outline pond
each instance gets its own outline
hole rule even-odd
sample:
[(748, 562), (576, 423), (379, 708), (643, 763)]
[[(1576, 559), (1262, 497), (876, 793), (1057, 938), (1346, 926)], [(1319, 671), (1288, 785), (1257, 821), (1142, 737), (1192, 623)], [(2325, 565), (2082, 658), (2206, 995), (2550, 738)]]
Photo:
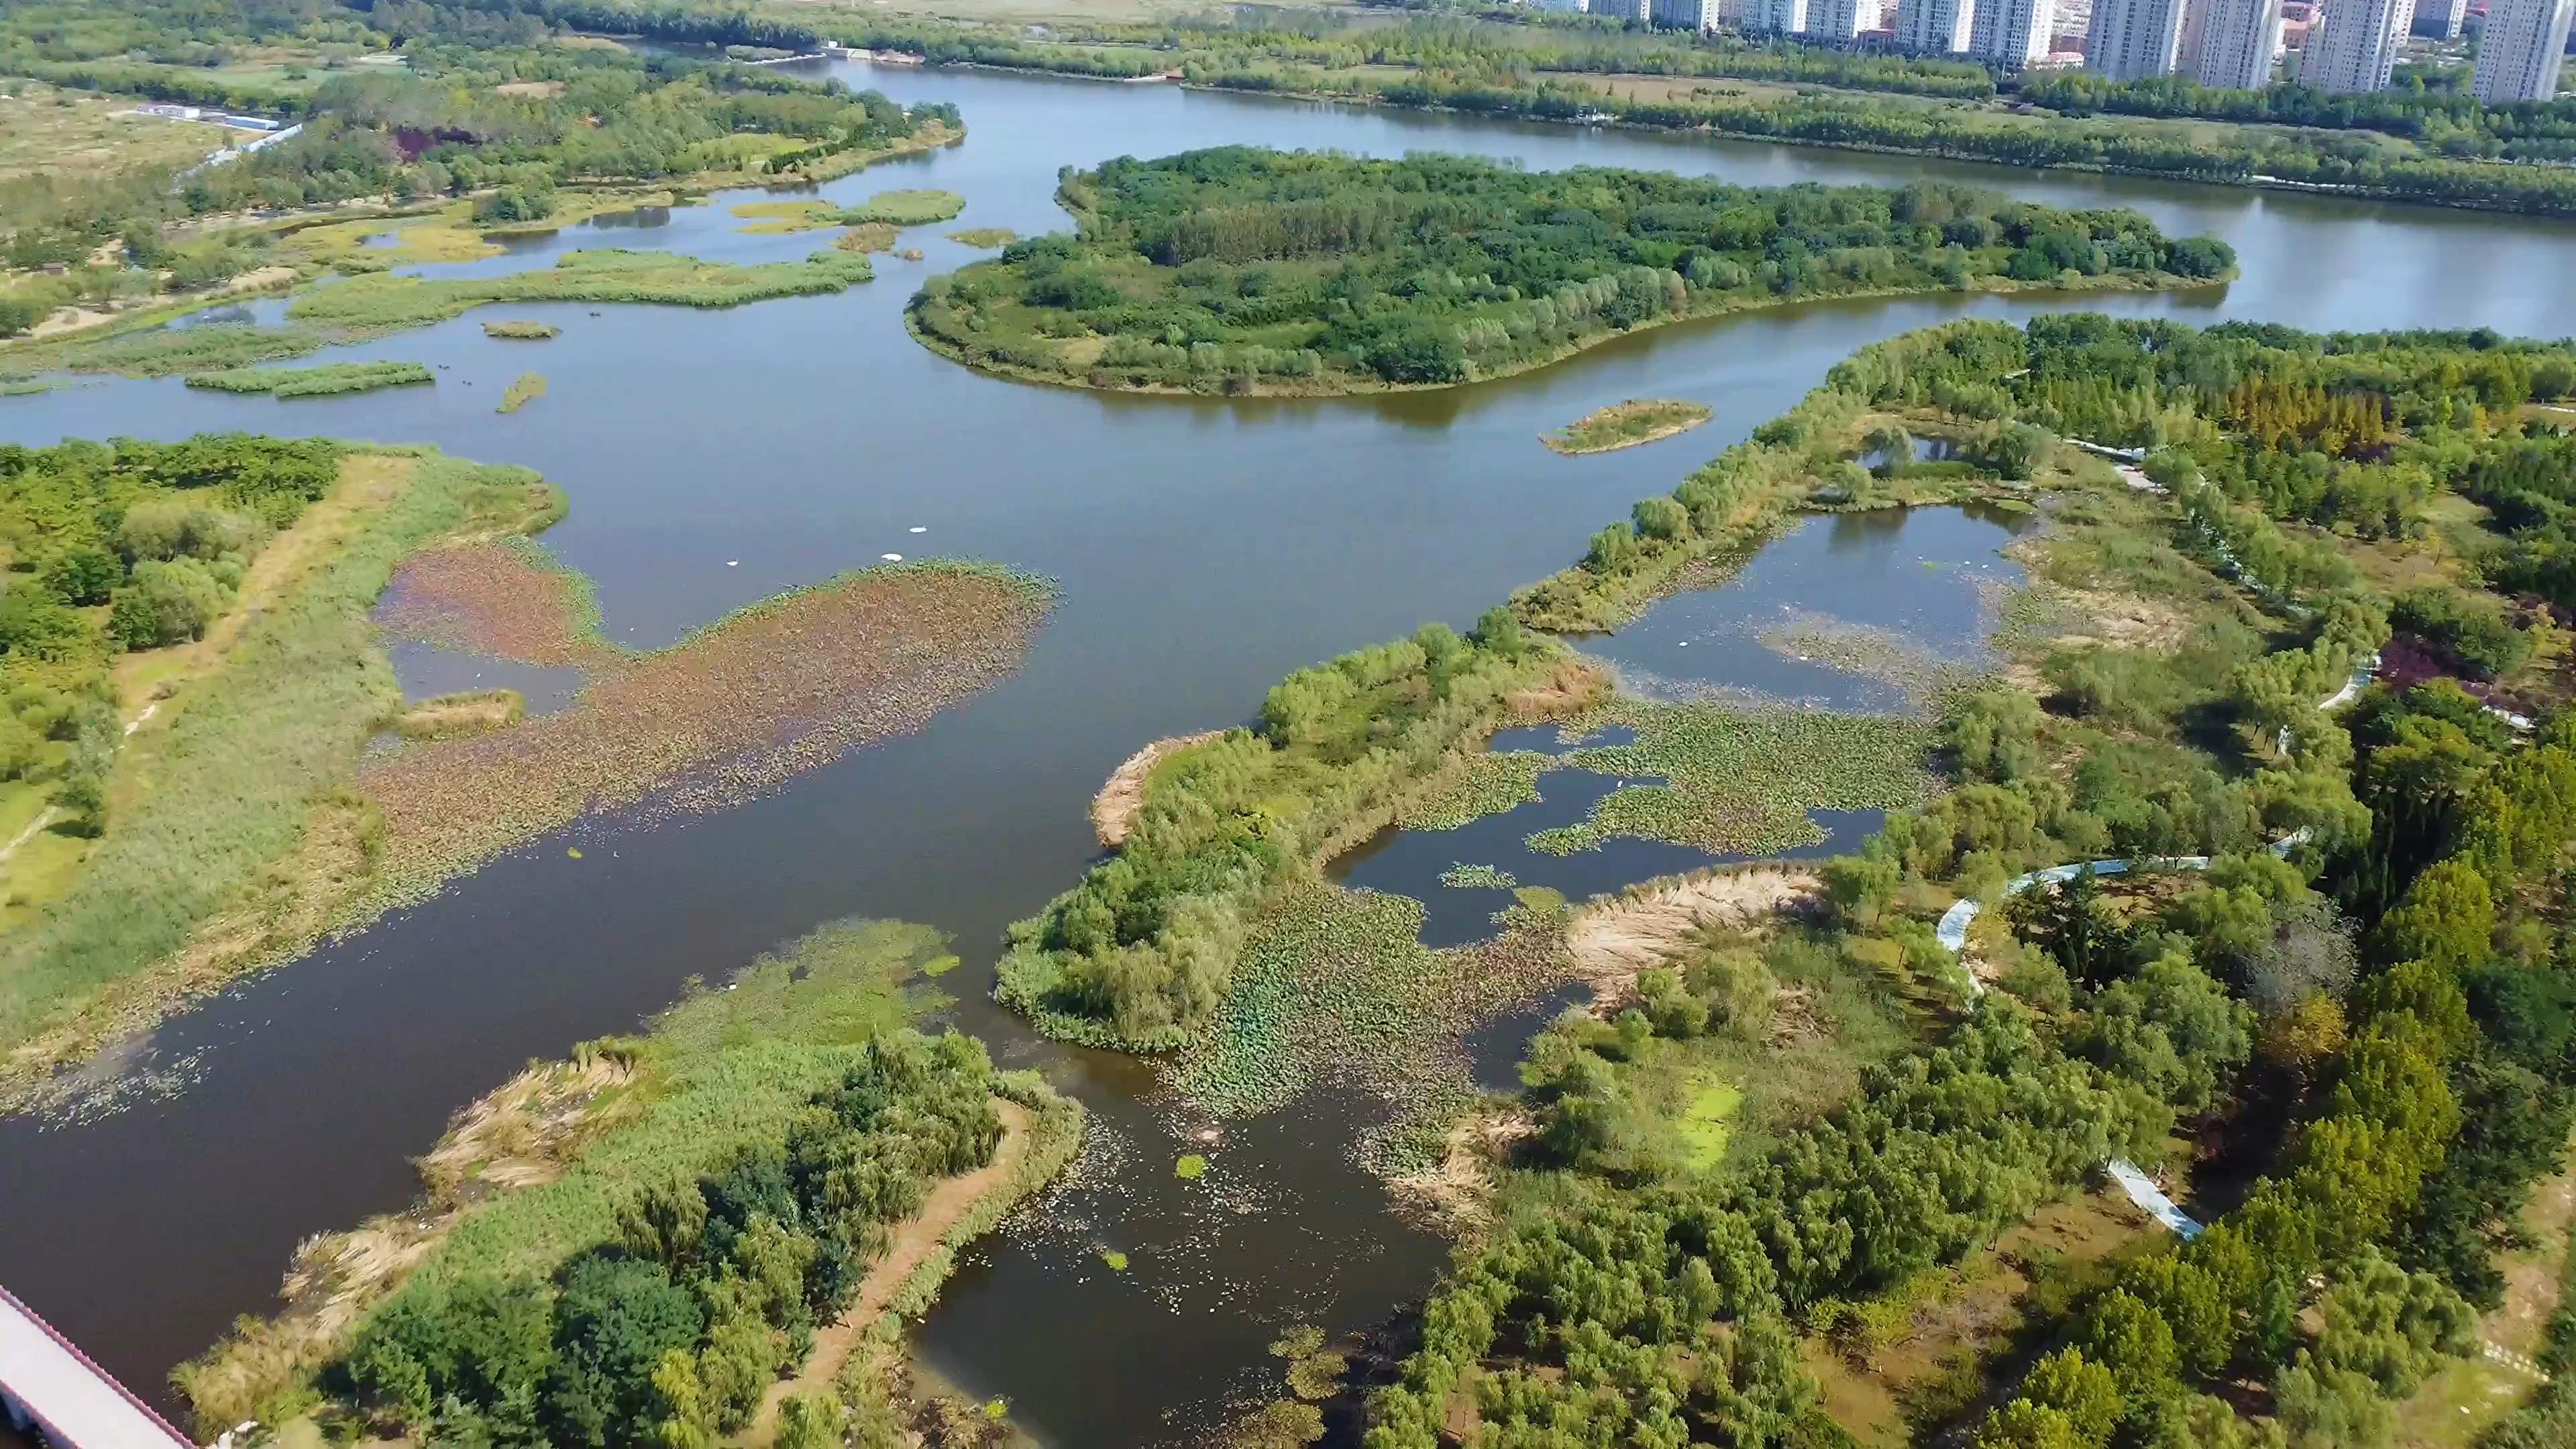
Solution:
[[(968, 198), (955, 222), (906, 234), (926, 262), (878, 257), (878, 281), (845, 294), (718, 311), (513, 305), (324, 355), (442, 365), (438, 386), (288, 402), (125, 380), (0, 401), (0, 441), (253, 429), (435, 443), (467, 457), (534, 466), (569, 490), (572, 514), (545, 542), (594, 581), (609, 637), (653, 648), (737, 607), (891, 552), (987, 557), (1058, 578), (1063, 600), (1021, 673), (909, 737), (854, 754), (736, 810), (657, 825), (598, 819), (497, 860), (437, 897), (176, 1018), (129, 1058), (184, 1089), (78, 1125), (0, 1121), (13, 1195), (0, 1220), (0, 1279), (145, 1393), (241, 1312), (266, 1312), (295, 1242), (409, 1201), (412, 1166), (453, 1110), (537, 1057), (633, 1024), (695, 975), (717, 976), (825, 920), (853, 914), (919, 919), (958, 937), (952, 1019), (1085, 1100), (1099, 1133), (1074, 1186), (970, 1259), (916, 1339), (926, 1362), (973, 1395), (1001, 1395), (1045, 1443), (1191, 1442), (1223, 1399), (1274, 1386), (1263, 1343), (1296, 1318), (1357, 1330), (1422, 1294), (1447, 1249), (1401, 1220), (1347, 1151), (1361, 1107), (1325, 1096), (1229, 1128), (1201, 1184), (1172, 1178), (1179, 1120), (1139, 1063), (1043, 1043), (983, 999), (1001, 930), (1074, 882), (1096, 853), (1083, 808), (1104, 776), (1144, 741), (1242, 721), (1289, 670), (1444, 619), (1455, 625), (1570, 559), (1594, 530), (1786, 407), (1863, 342), (1956, 316), (2022, 318), (2070, 303), (2038, 295), (1833, 303), (1658, 329), (1493, 386), (1335, 401), (1116, 397), (1014, 384), (960, 370), (909, 341), (900, 310), (922, 279), (988, 254), (943, 239), (949, 228), (1057, 229), (1056, 168), (1224, 142), (1481, 152), (1541, 167), (1629, 163), (1754, 182), (1968, 180), (2067, 205), (2135, 205), (2175, 232), (2215, 231), (2240, 249), (2245, 279), (2222, 289), (2080, 301), (2125, 316), (2261, 319), (2321, 330), (2486, 324), (2517, 332), (2576, 333), (2576, 281), (2563, 224), (2377, 204), (988, 73), (831, 66), (851, 82), (964, 109), (968, 141), (826, 185), (837, 202), (893, 187), (942, 186)], [(1778, 541), (1728, 590), (1674, 600), (1597, 648), (1638, 678), (1718, 680), (1832, 708), (1900, 708), (1899, 688), (1775, 655), (1748, 622), (1776, 615), (1766, 568), (1811, 570), (1822, 612), (1857, 624), (1963, 638), (1973, 619), (1913, 533), (1858, 519), (1814, 522)], [(465, 271), (538, 265), (581, 245), (674, 248), (735, 261), (804, 255), (818, 238), (745, 234), (727, 208), (753, 194), (527, 239)], [(1536, 435), (1627, 396), (1699, 400), (1716, 418), (1683, 440), (1580, 459), (1549, 454)], [(402, 672), (416, 692), (467, 686), (485, 665), (407, 651)], [(504, 314), (561, 325), (543, 345), (485, 339), (480, 322)], [(492, 412), (501, 389), (535, 365), (551, 390), (519, 414)], [(1135, 1267), (1108, 1275), (1094, 1249), (1112, 1239)], [(1512, 1042), (1490, 1038), (1479, 1060), (1508, 1064)], [(282, 302), (242, 304), (265, 324)]]

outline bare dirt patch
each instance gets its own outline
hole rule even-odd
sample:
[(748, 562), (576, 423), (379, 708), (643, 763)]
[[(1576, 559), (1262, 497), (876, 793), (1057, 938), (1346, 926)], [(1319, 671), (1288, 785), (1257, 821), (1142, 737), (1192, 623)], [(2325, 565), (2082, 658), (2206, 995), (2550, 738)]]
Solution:
[(1694, 876), (1580, 910), (1568, 924), (1566, 944), (1578, 975), (1593, 983), (1604, 1001), (1622, 996), (1640, 972), (1678, 954), (1696, 932), (1711, 926), (1736, 924), (1810, 904), (1820, 890), (1820, 880), (1810, 872), (1772, 866)]
[(1154, 769), (1180, 750), (1219, 738), (1225, 731), (1214, 730), (1154, 741), (1122, 763), (1106, 781), (1092, 803), (1090, 813), (1098, 840), (1111, 849), (1123, 844), (1144, 804), (1147, 784)]
[(998, 571), (939, 565), (908, 565), (859, 573), (740, 612), (659, 653), (617, 656), (602, 665), (571, 707), (499, 731), (408, 745), (361, 768), (359, 787), (384, 812), (387, 879), (397, 896), (415, 891), (488, 855), (590, 813), (632, 807), (652, 797), (661, 809), (711, 809), (737, 802), (853, 748), (917, 729), (935, 713), (1017, 668), (1051, 600), (1043, 586)]

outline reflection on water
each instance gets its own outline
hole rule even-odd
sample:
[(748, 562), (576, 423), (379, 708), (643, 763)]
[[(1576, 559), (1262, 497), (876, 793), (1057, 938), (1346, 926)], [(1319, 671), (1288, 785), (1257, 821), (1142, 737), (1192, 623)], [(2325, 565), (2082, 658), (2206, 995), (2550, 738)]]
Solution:
[(531, 717), (556, 712), (569, 706), (588, 677), (580, 668), (532, 665), (416, 640), (401, 639), (388, 642), (387, 651), (407, 702), (439, 695), (502, 688), (517, 690), (526, 699), (526, 713)]
[(2028, 524), (2026, 515), (1986, 509), (1945, 507), (1883, 510), (1807, 519), (1767, 544), (1725, 584), (1663, 599), (1611, 637), (1586, 642), (1586, 650), (1613, 663), (1629, 686), (1667, 697), (1731, 697), (1860, 712), (1899, 712), (1912, 704), (1907, 681), (1858, 673), (1815, 656), (1816, 640), (1878, 630), (1896, 645), (1895, 663), (1903, 663), (1908, 646), (1925, 660), (1980, 665), (1992, 662), (1986, 642), (1994, 596), (2023, 579), (2022, 570), (1998, 551)]

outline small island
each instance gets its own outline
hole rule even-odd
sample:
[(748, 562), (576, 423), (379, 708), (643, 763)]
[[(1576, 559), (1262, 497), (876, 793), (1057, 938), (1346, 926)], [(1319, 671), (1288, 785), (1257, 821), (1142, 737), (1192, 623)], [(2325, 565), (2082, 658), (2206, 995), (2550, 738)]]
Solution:
[(991, 373), (1106, 390), (1320, 395), (1457, 385), (1542, 367), (1627, 330), (1821, 298), (1969, 291), (2161, 289), (2206, 284), (2233, 275), (2233, 250), (2214, 238), (2170, 239), (2134, 210), (2062, 210), (1955, 186), (1751, 188), (1654, 172), (1601, 168), (1532, 173), (1479, 158), (1423, 154), (1395, 160), (1229, 146), (1142, 162), (1124, 157), (1066, 177), (1058, 193), (1078, 230), (1014, 242), (999, 257), (935, 279), (912, 300), (906, 325), (931, 349)]
[(505, 320), (482, 323), (482, 329), (487, 337), (506, 340), (549, 340), (559, 335), (559, 328), (551, 324), (530, 320)]
[(1541, 438), (1550, 449), (1560, 454), (1579, 455), (1611, 451), (1662, 440), (1702, 425), (1713, 415), (1709, 407), (1685, 401), (1631, 399), (1599, 409)]

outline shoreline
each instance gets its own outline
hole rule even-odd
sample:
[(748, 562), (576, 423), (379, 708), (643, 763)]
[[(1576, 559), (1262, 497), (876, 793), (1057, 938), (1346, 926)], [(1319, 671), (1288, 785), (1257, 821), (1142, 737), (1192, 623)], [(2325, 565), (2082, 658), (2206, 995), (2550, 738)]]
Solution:
[(1275, 385), (1265, 378), (1242, 390), (1185, 388), (1167, 385), (1101, 385), (1076, 375), (968, 356), (953, 340), (925, 328), (911, 305), (904, 310), (905, 331), (928, 350), (968, 369), (993, 376), (1096, 393), (1185, 398), (1322, 398), (1427, 392), (1473, 387), (1553, 367), (1622, 337), (1674, 326), (1821, 303), (1932, 297), (2018, 296), (2048, 291), (2075, 299), (2109, 293), (2180, 293), (2231, 286), (2242, 275), (2233, 265), (2218, 277), (2200, 280), (2169, 273), (2105, 273), (2090, 285), (2064, 286), (2060, 282), (2022, 283), (2006, 278), (1978, 279), (1978, 284), (1962, 289), (1885, 287), (1745, 302), (1655, 318), (1631, 327), (1601, 332), (1538, 358), (1453, 382), (1421, 383), (1354, 382), (1351, 386)]

